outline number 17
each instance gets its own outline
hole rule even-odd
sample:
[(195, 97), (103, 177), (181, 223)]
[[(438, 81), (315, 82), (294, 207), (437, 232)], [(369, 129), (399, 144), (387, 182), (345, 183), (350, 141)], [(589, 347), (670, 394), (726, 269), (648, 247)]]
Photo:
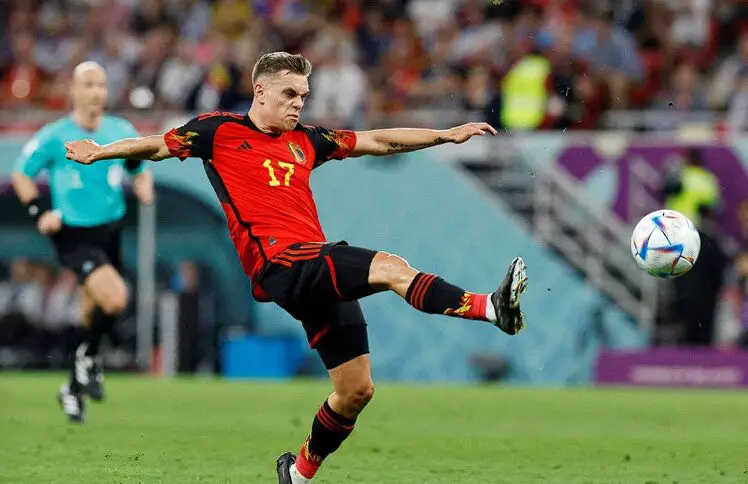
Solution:
[[(269, 181), (269, 185), (275, 187), (280, 186), (281, 184), (280, 180), (276, 177), (275, 170), (273, 167), (273, 163), (271, 159), (266, 159), (262, 165), (267, 168), (270, 179)], [(295, 168), (293, 163), (283, 162), (277, 162), (278, 166), (286, 170), (284, 181), (284, 186), (290, 186), (291, 177), (294, 173)]]

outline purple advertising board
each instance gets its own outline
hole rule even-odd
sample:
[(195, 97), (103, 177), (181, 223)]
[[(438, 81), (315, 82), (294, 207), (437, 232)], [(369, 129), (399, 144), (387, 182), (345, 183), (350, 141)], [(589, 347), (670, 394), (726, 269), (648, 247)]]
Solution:
[(622, 351), (602, 350), (598, 356), (596, 372), (596, 383), (603, 385), (674, 387), (695, 387), (728, 388), (748, 387), (748, 351), (705, 349), (655, 349), (632, 351)]
[[(615, 170), (616, 192), (610, 208), (626, 222), (635, 223), (643, 213), (633, 213), (631, 199), (635, 182), (632, 173), (632, 166), (644, 164), (657, 176), (649, 180), (649, 186), (643, 185), (634, 188), (647, 192), (653, 198), (659, 198), (657, 188), (663, 176), (672, 165), (683, 161), (683, 156), (687, 148), (695, 148), (700, 150), (706, 167), (717, 175), (722, 191), (722, 201), (719, 219), (720, 224), (734, 239), (739, 239), (739, 228), (737, 216), (737, 208), (742, 201), (748, 198), (748, 174), (735, 149), (726, 145), (699, 145), (687, 146), (682, 144), (664, 143), (660, 144), (632, 142), (615, 155), (607, 155), (596, 149), (593, 143), (587, 144), (572, 143), (566, 146), (557, 157), (557, 163), (562, 166), (576, 179), (584, 181), (598, 170), (609, 169)], [(659, 208), (658, 206), (644, 206), (647, 211)]]

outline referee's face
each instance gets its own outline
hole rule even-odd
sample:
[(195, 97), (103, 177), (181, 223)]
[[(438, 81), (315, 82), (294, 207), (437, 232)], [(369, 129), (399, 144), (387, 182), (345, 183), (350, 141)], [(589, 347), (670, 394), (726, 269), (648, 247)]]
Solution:
[(287, 71), (283, 71), (265, 80), (256, 92), (259, 100), (263, 106), (262, 110), (267, 124), (282, 131), (289, 131), (294, 129), (299, 121), (302, 108), (309, 93), (309, 87), (307, 77), (301, 74), (296, 74)]
[(84, 71), (74, 78), (73, 85), (73, 100), (75, 108), (98, 114), (103, 112), (106, 106), (108, 96), (107, 81), (106, 75), (102, 69), (91, 68)]

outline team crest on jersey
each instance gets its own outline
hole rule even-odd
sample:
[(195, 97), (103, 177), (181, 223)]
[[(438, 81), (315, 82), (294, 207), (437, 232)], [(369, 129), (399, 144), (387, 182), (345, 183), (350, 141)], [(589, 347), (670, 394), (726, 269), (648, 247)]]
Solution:
[(287, 143), (290, 151), (294, 157), (297, 163), (304, 165), (306, 163), (305, 156), (304, 152), (298, 144), (294, 143)]

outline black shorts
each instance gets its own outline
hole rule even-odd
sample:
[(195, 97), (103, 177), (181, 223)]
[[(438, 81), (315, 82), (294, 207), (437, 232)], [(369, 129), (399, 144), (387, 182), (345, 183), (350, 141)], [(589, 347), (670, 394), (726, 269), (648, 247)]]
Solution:
[(109, 264), (121, 272), (121, 222), (116, 222), (111, 224), (89, 227), (74, 227), (63, 225), (62, 229), (50, 237), (55, 248), (61, 265), (72, 270), (77, 276), (82, 285), (86, 279), (97, 267)]
[(270, 299), (303, 324), (310, 346), (317, 351), (326, 367), (330, 369), (369, 352), (365, 318), (357, 300), (377, 292), (368, 285), (369, 268), (376, 252), (371, 250), (349, 246), (344, 241), (333, 244), (308, 243), (292, 245), (271, 259), (264, 267), (257, 282)]

